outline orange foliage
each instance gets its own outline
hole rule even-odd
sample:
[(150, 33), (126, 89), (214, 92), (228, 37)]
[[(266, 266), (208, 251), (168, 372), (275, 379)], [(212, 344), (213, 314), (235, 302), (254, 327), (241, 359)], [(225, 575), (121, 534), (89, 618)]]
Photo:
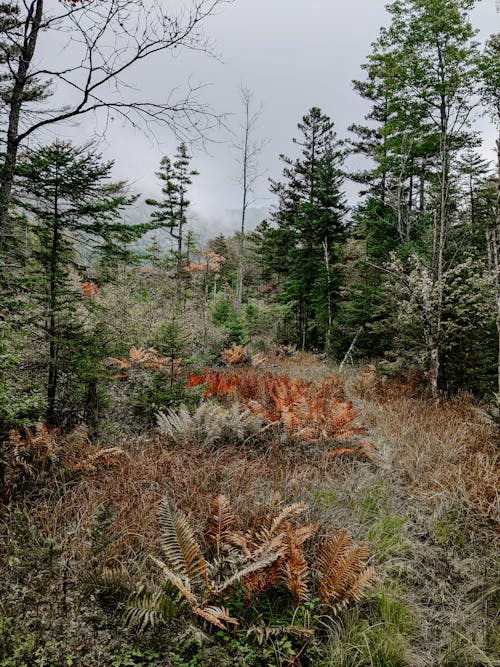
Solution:
[(120, 457), (126, 453), (119, 447), (101, 448), (97, 445), (89, 444), (86, 427), (77, 425), (71, 432), (63, 436), (57, 429), (50, 429), (44, 424), (37, 424), (35, 432), (28, 431), (23, 438), (19, 430), (11, 430), (7, 439), (0, 446), (0, 456), (6, 464), (8, 485), (13, 487), (24, 478), (35, 478), (49, 470), (63, 474), (87, 471), (93, 471), (102, 466), (119, 463)]
[(214, 271), (216, 274), (220, 269), (222, 264), (225, 260), (224, 257), (214, 252), (206, 252), (201, 254), (202, 261), (198, 262), (191, 261), (184, 269), (189, 272)]
[(227, 375), (225, 372), (219, 372), (206, 370), (199, 374), (193, 373), (188, 376), (187, 387), (193, 387), (205, 384), (204, 397), (221, 396), (228, 394), (236, 385), (235, 378)]
[[(355, 436), (366, 435), (366, 430), (352, 426), (357, 415), (350, 400), (345, 402), (341, 380), (333, 376), (327, 376), (317, 388), (313, 383), (303, 379), (269, 373), (261, 373), (253, 368), (243, 368), (234, 373), (206, 370), (199, 374), (189, 376), (188, 387), (205, 384), (205, 396), (223, 396), (233, 391), (246, 408), (270, 422), (280, 422), (291, 435), (312, 442), (328, 443), (333, 440), (346, 440)], [(335, 455), (359, 453), (373, 460), (375, 448), (367, 442), (357, 441), (355, 445), (348, 448), (334, 448), (328, 451)]]
[(242, 346), (232, 342), (231, 348), (227, 349), (222, 352), (222, 356), (224, 360), (233, 365), (239, 364), (244, 362), (247, 358), (247, 353), (246, 349)]
[(95, 298), (98, 292), (98, 286), (94, 283), (89, 281), (85, 281), (80, 283), (82, 292), (85, 296), (91, 300)]
[[(107, 357), (107, 363), (123, 370), (129, 369), (133, 365), (141, 366), (147, 368), (160, 372), (169, 372), (173, 369), (175, 373), (181, 372), (180, 360), (176, 360), (172, 361), (171, 357), (166, 357), (158, 356), (155, 349), (150, 347), (147, 351), (142, 348), (137, 348), (133, 346), (129, 352), (129, 359)], [(125, 373), (120, 373), (114, 377), (123, 378), (127, 377)]]

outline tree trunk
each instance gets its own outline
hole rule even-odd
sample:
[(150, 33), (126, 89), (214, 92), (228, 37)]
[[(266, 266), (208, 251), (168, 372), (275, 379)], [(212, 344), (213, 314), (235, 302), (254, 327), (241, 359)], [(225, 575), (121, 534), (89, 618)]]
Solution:
[(327, 323), (328, 321), (324, 349), (327, 354), (329, 350), (332, 325), (332, 314), (331, 291), (330, 259), (330, 256), (327, 237), (323, 241), (324, 256), (327, 279)]
[(21, 109), (27, 81), (28, 71), (34, 54), (43, 13), (43, 0), (34, 0), (30, 3), (24, 26), (25, 30), (23, 44), (18, 59), (18, 66), (14, 78), (14, 83), (9, 104), (10, 104), (7, 132), (6, 149), (1, 179), (0, 194), (0, 250), (7, 250), (12, 232), (9, 228), (8, 221), (8, 212), (11, 200), (14, 176), (19, 146), (19, 128)]
[(49, 323), (48, 329), (49, 347), (49, 363), (47, 389), (47, 401), (46, 420), (48, 425), (54, 425), (56, 421), (56, 415), (55, 413), (58, 375), (57, 308), (57, 276), (59, 249), (59, 229), (58, 220), (59, 216), (58, 205), (58, 190), (56, 185), (54, 197), (54, 223), (52, 235), (50, 262), (49, 295), (49, 311), (48, 315)]
[(246, 212), (248, 204), (248, 193), (249, 141), (250, 126), (249, 109), (249, 97), (245, 101), (245, 125), (242, 162), (243, 167), (242, 184), (243, 193), (242, 202), (241, 223), (239, 243), (236, 292), (236, 302), (239, 309), (241, 307), (243, 294), (244, 253), (245, 229)]

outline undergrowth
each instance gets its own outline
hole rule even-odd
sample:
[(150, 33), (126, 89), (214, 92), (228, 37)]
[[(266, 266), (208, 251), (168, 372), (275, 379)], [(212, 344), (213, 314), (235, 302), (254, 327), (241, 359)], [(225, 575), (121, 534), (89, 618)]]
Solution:
[[(495, 523), (498, 519), (498, 431), (487, 415), (463, 397), (451, 402), (431, 403), (414, 387), (383, 384), (370, 370), (344, 382), (326, 371), (324, 361), (293, 354), (273, 359), (274, 368), (237, 365), (204, 376), (235, 384), (226, 392), (213, 391), (200, 405), (164, 407), (158, 426), (108, 443), (113, 450), (94, 444), (83, 430), (65, 434), (45, 429), (13, 432), (2, 446), (3, 501), (0, 520), (0, 665), (110, 666), (133, 665), (223, 667), (227, 665), (345, 667), (424, 667), (498, 665), (499, 572)], [(329, 536), (351, 534), (352, 546), (366, 543), (380, 582), (363, 597), (338, 610), (322, 601), (318, 555)], [(156, 511), (168, 491), (172, 516), (189, 530), (188, 549), (208, 571), (209, 589), (193, 570), (188, 577), (165, 552), (165, 513), (159, 525)], [(223, 495), (235, 519), (227, 533), (207, 526), (207, 516), (221, 516), (212, 503)], [(376, 446), (376, 460), (348, 452), (333, 457), (329, 450), (355, 448), (360, 438)], [(342, 427), (321, 424), (337, 405), (346, 405)], [(270, 525), (286, 507), (299, 508), (273, 533)], [(248, 591), (248, 576), (259, 590), (259, 577), (265, 573), (265, 587), (253, 596)], [(160, 611), (174, 620), (142, 624)], [(307, 567), (306, 588), (291, 573), (299, 573)], [(175, 578), (189, 587), (197, 602), (182, 592)], [(341, 429), (361, 431), (342, 440)], [(314, 408), (318, 424), (309, 432)], [(122, 620), (135, 621), (139, 623), (128, 630)], [(238, 573), (226, 589), (219, 586)], [(205, 617), (195, 612), (213, 608)]]

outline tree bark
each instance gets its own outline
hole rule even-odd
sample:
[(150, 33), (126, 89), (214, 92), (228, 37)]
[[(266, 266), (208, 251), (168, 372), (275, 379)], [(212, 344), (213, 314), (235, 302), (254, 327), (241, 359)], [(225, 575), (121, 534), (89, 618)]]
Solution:
[(19, 129), (22, 104), (27, 83), (27, 75), (35, 52), (43, 11), (43, 0), (34, 0), (29, 4), (24, 26), (24, 37), (18, 61), (18, 66), (14, 76), (14, 83), (11, 95), (7, 132), (6, 149), (2, 174), (0, 192), (0, 251), (7, 249), (11, 232), (8, 225), (8, 213), (12, 195), (12, 190), (19, 146)]

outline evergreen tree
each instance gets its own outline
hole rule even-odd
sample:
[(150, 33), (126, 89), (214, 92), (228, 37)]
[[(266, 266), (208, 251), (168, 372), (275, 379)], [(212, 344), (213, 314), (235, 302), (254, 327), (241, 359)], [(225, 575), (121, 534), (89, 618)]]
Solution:
[(51, 425), (58, 421), (57, 399), (62, 371), (70, 373), (85, 365), (88, 383), (95, 383), (98, 359), (88, 360), (89, 354), (99, 356), (92, 348), (97, 342), (84, 327), (81, 309), (85, 299), (79, 282), (82, 268), (79, 261), (77, 249), (79, 245), (90, 244), (96, 254), (102, 247), (109, 254), (113, 248), (120, 253), (122, 243), (134, 240), (148, 229), (146, 225), (131, 227), (120, 221), (121, 210), (136, 199), (126, 194), (125, 183), (109, 183), (112, 162), (102, 162), (101, 156), (86, 147), (78, 148), (66, 143), (56, 142), (23, 156), (16, 181), (16, 203), (27, 212), (30, 226), (36, 240), (33, 255), (34, 262), (30, 277), (31, 297), (38, 307), (36, 319), (42, 332), (42, 339), (47, 348), (46, 361), (47, 371), (46, 420)]
[(271, 181), (271, 191), (279, 197), (278, 206), (272, 217), (275, 227), (261, 226), (264, 261), (268, 260), (270, 269), (276, 266), (276, 260), (281, 263), (285, 280), (283, 299), (292, 306), (296, 312), (298, 328), (298, 341), (303, 348), (321, 345), (328, 350), (332, 324), (338, 298), (339, 281), (334, 266), (339, 256), (340, 247), (346, 235), (346, 228), (343, 220), (346, 210), (344, 196), (341, 190), (343, 179), (341, 171), (343, 152), (334, 132), (332, 120), (314, 106), (298, 125), (302, 138), (293, 140), (301, 149), (301, 156), (294, 160), (283, 155), (279, 156), (285, 165), (282, 182)]
[(489, 267), (493, 271), (496, 290), (496, 300), (497, 308), (496, 317), (497, 339), (498, 344), (497, 353), (497, 391), (500, 398), (500, 36), (498, 34), (490, 36), (480, 62), (481, 86), (480, 90), (482, 101), (497, 128), (497, 139), (496, 143), (497, 153), (496, 188), (496, 211), (495, 220), (487, 232), (488, 253)]
[(177, 148), (177, 152), (173, 160), (166, 156), (161, 160), (160, 171), (156, 174), (163, 183), (162, 192), (164, 196), (163, 200), (147, 199), (146, 203), (156, 209), (151, 213), (151, 219), (157, 227), (163, 227), (167, 229), (170, 235), (176, 242), (175, 260), (176, 264), (176, 278), (180, 279), (184, 261), (183, 253), (184, 229), (188, 222), (187, 213), (190, 202), (187, 197), (188, 189), (192, 182), (192, 177), (198, 175), (197, 171), (190, 169), (191, 156), (187, 153), (187, 146), (183, 143)]
[(474, 148), (478, 140), (471, 128), (475, 102), (473, 95), (478, 86), (477, 46), (473, 40), (474, 32), (467, 15), (475, 0), (400, 0), (387, 6), (391, 16), (391, 24), (382, 30), (366, 67), (369, 77), (365, 84), (358, 84), (358, 90), (374, 102), (374, 110), (369, 119), (378, 122), (378, 142), (375, 146), (358, 142), (358, 146), (375, 161), (374, 176), (382, 174), (381, 183), (371, 189), (370, 196), (379, 197), (390, 209), (387, 228), (393, 219), (399, 238), (397, 250), (402, 258), (417, 250), (424, 262), (425, 276), (431, 276), (434, 312), (425, 335), (425, 351), (433, 393), (437, 395), (442, 337), (442, 314), (445, 273), (453, 268), (453, 258), (447, 250), (451, 231), (457, 221), (460, 208), (459, 169), (461, 152)]

